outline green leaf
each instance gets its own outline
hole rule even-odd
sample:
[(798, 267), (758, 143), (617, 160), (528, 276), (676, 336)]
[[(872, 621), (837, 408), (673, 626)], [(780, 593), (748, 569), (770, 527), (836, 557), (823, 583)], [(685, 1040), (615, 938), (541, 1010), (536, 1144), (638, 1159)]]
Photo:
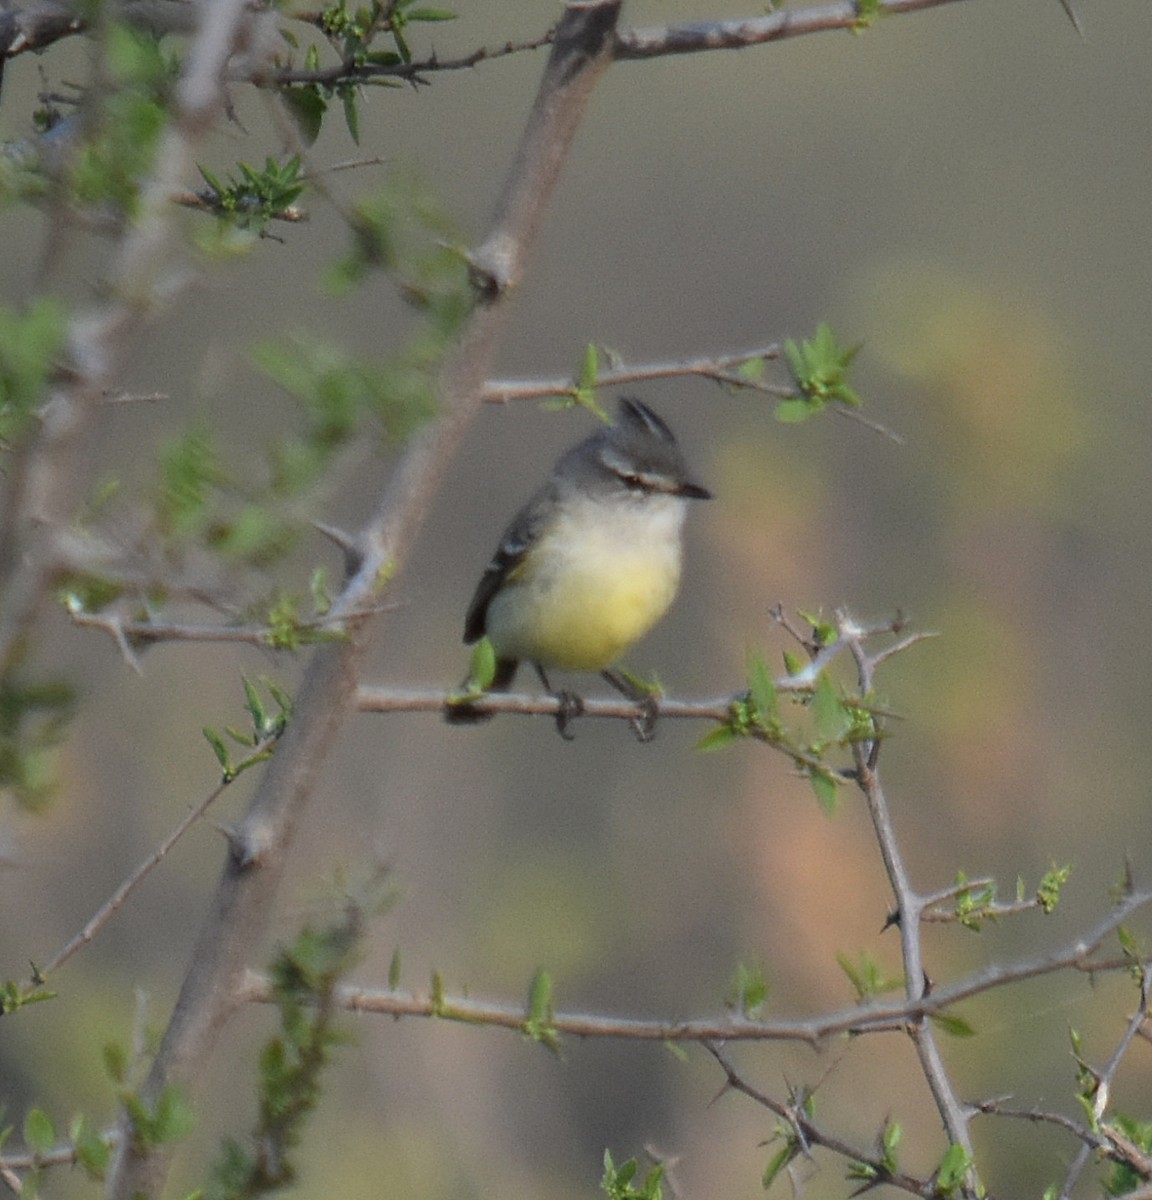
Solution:
[(475, 645), (471, 653), (469, 689), (481, 692), (486, 692), (495, 678), (497, 662), (494, 646), (488, 637), (482, 637)]
[(225, 777), (229, 778), (232, 771), (229, 750), (222, 736), (217, 731), (205, 726), (202, 730), (203, 735), (212, 748)]
[(1133, 963), (1143, 963), (1144, 957), (1139, 938), (1127, 927), (1122, 925), (1117, 928), (1117, 938), (1123, 954), (1126, 959)]
[(833, 744), (837, 742), (846, 734), (852, 723), (852, 714), (840, 698), (836, 687), (826, 672), (819, 675), (812, 702), (812, 710), (817, 738), (824, 744)]
[(882, 1151), (883, 1166), (890, 1172), (895, 1172), (898, 1166), (896, 1153), (902, 1137), (902, 1128), (898, 1122), (886, 1119), (877, 1143)]
[(667, 1040), (663, 1043), (665, 1049), (680, 1063), (686, 1063), (690, 1061), (688, 1052), (685, 1047), (673, 1041)]
[[(860, 399), (847, 383), (847, 370), (860, 348), (859, 344), (848, 348), (841, 348), (828, 324), (821, 324), (813, 338), (798, 343), (790, 339), (784, 344), (785, 359), (795, 382), (802, 394), (803, 399), (783, 401), (777, 411), (778, 419), (796, 421), (820, 411), (830, 402), (838, 402), (854, 407), (859, 406)], [(778, 411), (786, 406), (787, 416), (780, 416)], [(803, 405), (805, 412), (801, 413), (796, 404)]]
[(808, 768), (808, 778), (821, 810), (828, 816), (834, 815), (838, 806), (837, 780), (830, 772), (813, 767)]
[(319, 135), (327, 108), (327, 102), (314, 85), (307, 84), (280, 90), (281, 98), (297, 127), (299, 133), (306, 146), (311, 146)]
[(637, 1188), (633, 1186), (633, 1181), (637, 1176), (639, 1168), (636, 1159), (629, 1159), (618, 1167), (614, 1164), (610, 1152), (606, 1150), (604, 1157), (604, 1171), (600, 1185), (602, 1190), (613, 1200), (662, 1200), (662, 1180), (665, 1168), (663, 1163), (656, 1163), (648, 1172), (641, 1186)]
[(777, 715), (777, 693), (773, 679), (763, 659), (758, 656), (754, 656), (749, 660), (748, 671), (749, 692), (758, 716), (764, 720), (773, 720)]
[(599, 372), (599, 351), (595, 343), (589, 342), (586, 347), (579, 377), (578, 387), (582, 390), (594, 391)]
[(433, 970), (431, 978), (430, 999), (430, 1008), (433, 1016), (441, 1016), (446, 1010), (446, 1003), (445, 992), (442, 974), (437, 970)]
[(358, 97), (354, 89), (344, 89), (341, 96), (346, 126), (353, 141), (356, 145), (360, 145), (360, 119), (358, 105)]
[(761, 1183), (763, 1190), (768, 1190), (775, 1181), (778, 1175), (797, 1157), (801, 1149), (798, 1143), (794, 1139), (790, 1139), (773, 1156), (769, 1161), (762, 1176)]
[(102, 1058), (104, 1069), (110, 1080), (116, 1083), (123, 1083), (127, 1077), (128, 1065), (128, 1056), (123, 1046), (115, 1042), (108, 1042), (102, 1046)]
[(845, 1176), (849, 1181), (861, 1181), (871, 1185), (881, 1180), (881, 1174), (875, 1165), (867, 1162), (853, 1160), (848, 1163)]
[(548, 973), (540, 968), (536, 973), (530, 986), (527, 1015), (522, 1027), (524, 1032), (532, 1039), (544, 1045), (555, 1053), (559, 1052), (559, 1040), (554, 1025), (554, 1017), (552, 995), (552, 983)]
[(256, 686), (246, 677), (242, 676), (242, 682), (246, 699), (246, 706), (252, 718), (254, 730), (259, 738), (266, 729), (268, 724), (268, 715)]
[(785, 650), (782, 655), (786, 671), (789, 676), (795, 676), (801, 674), (805, 669), (807, 664), (802, 658), (790, 651)]
[(100, 1181), (104, 1179), (111, 1159), (111, 1144), (81, 1115), (77, 1115), (69, 1125), (69, 1138), (74, 1148), (77, 1161), (91, 1180)]
[(54, 1123), (47, 1113), (39, 1108), (33, 1108), (27, 1113), (23, 1126), (23, 1134), (25, 1143), (34, 1154), (41, 1155), (51, 1150), (56, 1140), (56, 1131)]
[(968, 1021), (954, 1014), (948, 1013), (934, 1013), (928, 1015), (933, 1024), (943, 1032), (953, 1037), (966, 1038), (975, 1036), (976, 1030)]
[(748, 1019), (757, 1020), (762, 1016), (764, 1004), (769, 991), (763, 967), (758, 965), (750, 965), (740, 962), (734, 973), (725, 996), (725, 1003), (728, 1008)]
[(160, 477), (157, 504), (160, 521), (164, 532), (180, 537), (196, 534), (204, 528), (210, 516), (209, 505), (212, 492), (226, 481), (209, 434), (203, 430), (194, 430), (162, 447), (160, 454)]
[(321, 617), (327, 614), (331, 609), (332, 599), (327, 570), (322, 565), (314, 570), (310, 579), (310, 593), (315, 615)]
[(540, 1021), (549, 1019), (551, 1015), (552, 995), (552, 987), (549, 974), (541, 969), (535, 973), (530, 989), (529, 1000), (529, 1020)]
[(695, 749), (705, 751), (712, 751), (720, 749), (739, 739), (741, 735), (729, 725), (719, 725), (702, 736), (696, 743)]
[(1070, 864), (1060, 867), (1054, 867), (1043, 876), (1036, 893), (1036, 898), (1045, 914), (1050, 914), (1058, 903), (1063, 886), (1068, 880), (1071, 870)]
[(389, 990), (394, 991), (398, 990), (401, 980), (401, 967), (402, 963), (400, 950), (398, 946), (394, 951), (390, 961), (388, 975), (388, 984)]
[(973, 1166), (972, 1161), (963, 1147), (957, 1143), (952, 1143), (944, 1155), (936, 1173), (936, 1191), (938, 1195), (948, 1197), (958, 1195), (962, 1188), (967, 1174)]
[(882, 993), (896, 990), (902, 985), (900, 979), (887, 976), (877, 959), (866, 951), (861, 951), (854, 962), (842, 953), (837, 953), (837, 962), (852, 984), (859, 1001), (867, 1001)]
[(64, 310), (54, 300), (38, 299), (19, 312), (0, 307), (0, 441), (10, 442), (31, 428), (35, 414), (45, 398), (44, 392), (66, 337), (66, 318)]
[(880, 6), (879, 0), (856, 0), (856, 18), (852, 26), (852, 32), (860, 33), (869, 28), (884, 14)]
[[(5, 981), (0, 986), (0, 1016), (10, 1015), (31, 1004), (56, 999), (57, 993), (38, 987), (34, 990), (28, 991), (25, 986), (13, 981)], [(42, 978), (34, 964), (32, 965), (33, 977), (37, 985), (43, 982)], [(0, 1106), (0, 1117), (4, 1111)]]
[(169, 1144), (183, 1139), (191, 1133), (195, 1124), (193, 1110), (184, 1098), (181, 1089), (172, 1084), (163, 1089), (157, 1101), (153, 1116), (152, 1136), (155, 1144)]
[(783, 399), (776, 405), (773, 415), (778, 422), (788, 424), (797, 424), (808, 420), (815, 412), (809, 401), (801, 399)]

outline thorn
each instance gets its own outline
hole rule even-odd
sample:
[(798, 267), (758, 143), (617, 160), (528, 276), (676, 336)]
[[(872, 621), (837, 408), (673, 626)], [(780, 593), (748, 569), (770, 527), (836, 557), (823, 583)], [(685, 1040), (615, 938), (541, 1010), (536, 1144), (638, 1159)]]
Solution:
[(345, 571), (348, 576), (354, 575), (362, 563), (364, 556), (363, 551), (356, 537), (343, 530), (319, 521), (312, 521), (314, 528), (335, 544), (343, 553)]
[(1077, 11), (1072, 0), (1060, 0), (1062, 7), (1078, 33), (1082, 38), (1084, 35), (1084, 30)]
[(232, 858), (237, 867), (243, 870), (259, 865), (270, 845), (270, 830), (257, 827), (251, 828), (219, 824), (215, 827), (226, 837)]
[(123, 657), (131, 669), (139, 675), (143, 675), (143, 670), (139, 658), (126, 637), (120, 617), (116, 615), (111, 620), (113, 635)]

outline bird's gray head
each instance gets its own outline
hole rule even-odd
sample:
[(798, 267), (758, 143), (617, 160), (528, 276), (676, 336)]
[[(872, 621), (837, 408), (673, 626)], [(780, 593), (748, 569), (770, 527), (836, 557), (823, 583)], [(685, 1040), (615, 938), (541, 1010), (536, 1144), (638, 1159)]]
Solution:
[(587, 488), (615, 493), (632, 492), (639, 496), (658, 494), (700, 499), (712, 498), (709, 491), (693, 481), (682, 453), (671, 430), (653, 410), (636, 399), (621, 398), (616, 422), (599, 430), (567, 453), (558, 466), (557, 475)]

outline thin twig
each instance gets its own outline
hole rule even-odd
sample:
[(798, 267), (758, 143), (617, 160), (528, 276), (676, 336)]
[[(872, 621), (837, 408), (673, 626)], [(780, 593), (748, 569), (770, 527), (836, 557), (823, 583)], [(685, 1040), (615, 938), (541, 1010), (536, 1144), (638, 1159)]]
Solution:
[[(758, 386), (757, 381), (743, 378), (733, 369), (756, 359), (775, 359), (779, 357), (779, 345), (771, 345), (730, 354), (661, 361), (642, 364), (612, 364), (597, 373), (596, 386), (608, 388), (666, 378), (699, 377), (721, 380), (736, 385), (753, 388)], [(580, 382), (575, 376), (527, 380), (496, 379), (486, 382), (483, 399), (489, 403), (502, 404), (513, 401), (570, 395)], [(786, 390), (783, 394), (795, 396), (795, 388)]]
[(902, 1172), (889, 1170), (881, 1159), (826, 1132), (798, 1105), (781, 1103), (748, 1083), (733, 1066), (717, 1044), (705, 1041), (705, 1048), (717, 1062), (725, 1074), (727, 1089), (743, 1094), (787, 1122), (797, 1140), (805, 1149), (810, 1145), (817, 1145), (829, 1150), (850, 1162), (870, 1167), (875, 1174), (875, 1185), (885, 1184), (926, 1198), (936, 1194), (932, 1181), (918, 1179)]
[[(172, 831), (130, 874), (78, 932), (50, 959), (36, 970), (37, 979), (25, 984), (25, 994), (31, 992), (57, 971), (76, 953), (91, 942), (96, 935), (119, 910), (138, 887), (164, 859), (191, 828), (202, 819), (209, 809), (227, 789), (231, 780), (222, 780), (195, 808), (191, 809)], [(255, 757), (272, 748), (276, 738), (270, 738), (250, 749), (249, 753)]]
[[(1111, 1086), (1121, 1063), (1149, 1013), (1149, 1006), (1152, 1001), (1152, 969), (1144, 963), (1141, 976), (1139, 1004), (1116, 1048), (1103, 1069), (1095, 1074), (1096, 1088), (1094, 1104), (1094, 1114), (1098, 1122), (1102, 1119), (1111, 1095)], [(1093, 1148), (1083, 1141), (1077, 1154), (1070, 1165), (1058, 1200), (1067, 1200), (1073, 1191), (1091, 1156)], [(1112, 1141), (1115, 1130), (1106, 1134)]]
[(331, 84), (354, 80), (366, 82), (376, 79), (398, 79), (422, 83), (427, 75), (472, 69), (483, 63), (550, 46), (555, 40), (556, 27), (552, 27), (537, 38), (516, 42), (510, 41), (494, 47), (481, 47), (464, 55), (451, 58), (441, 58), (434, 54), (424, 58), (407, 62), (383, 63), (344, 61), (322, 68), (286, 68), (251, 79), (245, 76), (240, 77), (261, 86), (276, 86), (311, 84)]
[[(452, 701), (459, 698), (459, 693), (440, 691), (359, 686), (354, 702), (359, 711), (378, 713), (414, 712), (448, 712), (453, 706)], [(467, 703), (476, 713), (556, 716), (564, 702), (555, 696), (542, 694), (490, 692)], [(730, 719), (732, 697), (721, 697), (703, 701), (680, 701), (667, 698), (655, 698), (657, 715), (662, 718), (710, 720), (722, 723)], [(582, 716), (632, 721), (644, 715), (648, 708), (621, 697), (583, 697)]]
[[(926, 900), (915, 891), (902, 855), (880, 777), (878, 759), (882, 733), (879, 718), (875, 718), (876, 740), (854, 743), (855, 782), (864, 797), (890, 885), (894, 894), (904, 969), (906, 999), (914, 1004), (928, 994), (929, 986), (923, 961), (921, 918)], [(961, 1146), (970, 1161), (974, 1157), (967, 1112), (956, 1094), (941, 1055), (935, 1032), (929, 1022), (912, 1022), (907, 1029), (950, 1142)], [(866, 649), (863, 633), (844, 610), (836, 613), (839, 638), (848, 644), (857, 667), (860, 695), (867, 696), (873, 691), (876, 660)], [(977, 1196), (983, 1192), (974, 1166), (966, 1174), (965, 1195)]]

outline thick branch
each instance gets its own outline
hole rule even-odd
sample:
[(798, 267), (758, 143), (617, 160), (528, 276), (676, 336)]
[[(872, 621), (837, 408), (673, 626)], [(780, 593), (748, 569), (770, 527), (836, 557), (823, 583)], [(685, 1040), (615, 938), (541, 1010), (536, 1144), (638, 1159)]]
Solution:
[[(238, 831), (175, 1009), (145, 1090), (153, 1101), (168, 1085), (193, 1086), (231, 1008), (241, 974), (258, 949), (270, 916), (295, 826), (338, 730), (354, 706), (356, 674), (368, 645), (367, 626), (357, 615), (376, 603), (381, 585), (404, 563), (416, 533), (465, 430), (480, 409), (483, 388), (504, 323), (506, 289), (520, 277), (592, 87), (608, 60), (606, 52), (621, 0), (569, 4), (561, 23), (539, 92), (489, 236), (477, 254), (484, 292), (440, 378), (441, 418), (411, 441), (358, 541), (359, 565), (331, 609), (332, 619), (347, 618), (352, 628), (348, 642), (318, 649), (306, 673), (292, 721)], [(158, 1194), (167, 1170), (169, 1153), (143, 1150), (128, 1137), (109, 1194), (122, 1200)]]

